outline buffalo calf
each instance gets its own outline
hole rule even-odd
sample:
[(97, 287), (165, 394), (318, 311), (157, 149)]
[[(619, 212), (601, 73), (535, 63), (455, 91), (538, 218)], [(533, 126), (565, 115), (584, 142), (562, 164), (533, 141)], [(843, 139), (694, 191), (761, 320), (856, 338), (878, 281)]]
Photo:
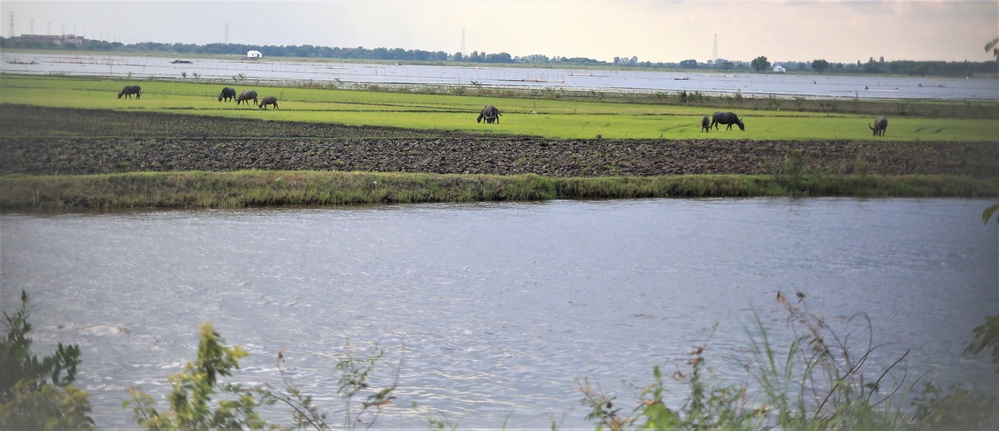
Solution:
[(273, 105), (275, 109), (278, 109), (277, 97), (270, 96), (268, 97), (262, 98), (259, 104), (259, 108), (262, 109), (266, 109), (265, 107), (268, 105)]

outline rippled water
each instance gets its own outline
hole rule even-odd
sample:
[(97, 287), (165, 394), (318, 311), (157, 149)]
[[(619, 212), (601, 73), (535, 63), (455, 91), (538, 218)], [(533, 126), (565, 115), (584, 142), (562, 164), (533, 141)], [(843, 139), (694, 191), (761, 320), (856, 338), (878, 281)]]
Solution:
[(0, 71), (16, 73), (114, 77), (131, 79), (152, 78), (180, 79), (182, 73), (193, 78), (196, 74), (202, 78), (228, 81), (240, 74), (250, 82), (287, 81), (349, 82), (395, 84), (476, 85), (513, 87), (652, 92), (693, 92), (788, 97), (810, 97), (864, 99), (999, 100), (999, 79), (925, 77), (723, 73), (708, 71), (701, 73), (636, 70), (613, 70), (438, 66), (341, 62), (337, 61), (297, 62), (269, 59), (257, 61), (198, 59), (189, 64), (173, 64), (171, 58), (104, 55), (76, 55), (29, 53), (1, 53)]
[(78, 383), (90, 392), (98, 423), (104, 428), (129, 426), (130, 413), (119, 408), (129, 386), (138, 385), (158, 397), (165, 393), (165, 379), (196, 355), (198, 324), (210, 320), (227, 341), (249, 350), (240, 380), (277, 383), (275, 355), (283, 349), (292, 378), (329, 410), (336, 410), (334, 363), (348, 339), (359, 355), (385, 349), (375, 385), (384, 385), (398, 375), (398, 400), (378, 424), (394, 428), (424, 428), (428, 417), (446, 417), (466, 427), (546, 428), (553, 417), (566, 428), (586, 426), (574, 379), (585, 376), (620, 395), (625, 406), (633, 394), (621, 380), (640, 386), (651, 381), (651, 367), (661, 363), (670, 371), (719, 324), (709, 343), (708, 357), (719, 380), (741, 381), (746, 377), (739, 361), (749, 356), (745, 328), (753, 324), (754, 309), (781, 340), (783, 317), (773, 299), (777, 291), (807, 293), (807, 304), (837, 325), (856, 312), (870, 313), (878, 342), (889, 342), (872, 360), (882, 367), (911, 347), (909, 366), (914, 373), (928, 371), (935, 382), (996, 379), (988, 359), (961, 357), (973, 328), (999, 309), (996, 226), (982, 226), (980, 214), (990, 201), (939, 199), (753, 199), (665, 200), (390, 206), (349, 208), (139, 212), (89, 215), (1, 216), (3, 310), (14, 310), (21, 288), (31, 293), (36, 352), (50, 351), (58, 341), (80, 343), (84, 359)]

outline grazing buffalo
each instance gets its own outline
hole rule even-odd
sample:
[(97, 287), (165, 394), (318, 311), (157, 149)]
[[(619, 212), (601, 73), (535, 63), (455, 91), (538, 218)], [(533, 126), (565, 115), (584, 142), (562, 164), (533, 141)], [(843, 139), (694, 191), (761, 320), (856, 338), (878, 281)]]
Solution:
[(236, 99), (236, 90), (229, 87), (224, 87), (218, 97), (218, 101), (221, 102), (223, 99), (228, 102)]
[(141, 87), (136, 85), (137, 86), (125, 86), (119, 94), (118, 92), (118, 99), (121, 99), (123, 95), (127, 98), (131, 98), (131, 95), (135, 95), (138, 100), (141, 95)]
[(242, 104), (240, 103), (245, 102), (248, 104), (251, 99), (256, 107), (257, 103), (258, 105), (257, 94), (254, 90), (247, 90), (242, 92), (236, 100), (237, 105)]
[(711, 127), (711, 121), (709, 117), (705, 115), (706, 116), (703, 116), (701, 120), (702, 132), (706, 132), (705, 131), (709, 132)]
[(727, 130), (731, 129), (733, 124), (738, 125), (740, 129), (744, 131), (745, 129), (744, 123), (737, 117), (737, 115), (731, 112), (718, 112), (716, 111), (713, 115), (711, 125), (712, 126), (717, 129), (719, 124), (728, 125)]
[(876, 117), (872, 127), (869, 123), (869, 127), (872, 131), (874, 136), (884, 136), (886, 130), (888, 125), (888, 121), (887, 117), (882, 117)]
[(491, 124), (494, 122), (499, 123), (500, 112), (497, 108), (492, 105), (485, 105), (477, 119), (477, 123), (485, 120), (487, 124)]
[(268, 105), (273, 105), (275, 109), (278, 109), (277, 97), (270, 96), (268, 97), (262, 98), (259, 104), (259, 108), (264, 109)]

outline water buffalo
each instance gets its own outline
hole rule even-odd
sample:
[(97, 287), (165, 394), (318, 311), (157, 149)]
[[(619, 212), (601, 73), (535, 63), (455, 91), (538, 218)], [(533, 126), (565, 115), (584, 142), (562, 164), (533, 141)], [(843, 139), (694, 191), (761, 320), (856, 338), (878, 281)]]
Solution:
[(268, 105), (273, 105), (275, 109), (278, 109), (277, 97), (270, 96), (262, 98), (259, 104), (259, 108), (264, 109)]
[(258, 103), (256, 91), (251, 90), (247, 90), (242, 92), (236, 100), (237, 104), (238, 105), (245, 101), (248, 104), (251, 99), (256, 107)]
[(477, 123), (485, 120), (487, 124), (491, 124), (494, 122), (499, 123), (500, 112), (497, 108), (492, 105), (485, 105), (477, 119)]
[(873, 131), (873, 136), (883, 136), (886, 130), (888, 125), (888, 121), (887, 117), (882, 117), (880, 116), (875, 118), (873, 126), (869, 124), (869, 128)]
[(737, 115), (731, 112), (717, 112), (713, 113), (711, 125), (712, 126), (717, 129), (719, 124), (728, 125), (727, 130), (731, 129), (733, 124), (738, 125), (740, 129), (744, 131), (745, 129), (744, 123), (737, 117)]
[(141, 87), (136, 85), (137, 86), (125, 86), (119, 94), (118, 92), (118, 99), (121, 99), (123, 95), (127, 98), (131, 98), (131, 95), (135, 95), (138, 100), (141, 95)]
[(218, 101), (221, 102), (224, 98), (227, 102), (236, 99), (236, 90), (229, 87), (224, 87), (218, 97)]
[(703, 116), (701, 120), (702, 132), (706, 132), (705, 131), (709, 132), (711, 127), (711, 122), (709, 117), (705, 115), (706, 116)]

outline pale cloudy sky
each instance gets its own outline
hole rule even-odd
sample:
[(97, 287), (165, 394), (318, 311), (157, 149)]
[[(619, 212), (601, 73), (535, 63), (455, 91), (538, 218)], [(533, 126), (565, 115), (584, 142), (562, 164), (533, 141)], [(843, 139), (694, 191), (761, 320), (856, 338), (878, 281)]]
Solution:
[(202, 44), (225, 41), (227, 22), (229, 43), (418, 49), (453, 53), (461, 50), (463, 28), (466, 52), (507, 53), (514, 55), (580, 56), (604, 60), (635, 56), (641, 61), (679, 62), (686, 59), (711, 60), (716, 33), (719, 58), (748, 61), (763, 54), (771, 61), (810, 61), (821, 57), (832, 62), (854, 62), (883, 57), (887, 60), (913, 60), (982, 61), (991, 59), (983, 45), (999, 35), (999, 0), (489, 0), (378, 0), (260, 1), (228, 0), (214, 1), (158, 0), (102, 1), (0, 0), (3, 36), (9, 37), (12, 12), (15, 35), (72, 33), (126, 43), (151, 42)]

